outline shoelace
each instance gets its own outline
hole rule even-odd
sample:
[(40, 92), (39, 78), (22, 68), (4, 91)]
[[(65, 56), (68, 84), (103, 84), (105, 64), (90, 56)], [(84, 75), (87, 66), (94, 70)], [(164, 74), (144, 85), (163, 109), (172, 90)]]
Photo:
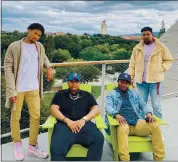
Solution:
[(35, 148), (38, 150), (36, 151), (43, 152), (43, 150), (38, 147), (40, 146), (36, 145)]
[(17, 153), (22, 152), (22, 146), (19, 144), (18, 143), (15, 147), (15, 149)]

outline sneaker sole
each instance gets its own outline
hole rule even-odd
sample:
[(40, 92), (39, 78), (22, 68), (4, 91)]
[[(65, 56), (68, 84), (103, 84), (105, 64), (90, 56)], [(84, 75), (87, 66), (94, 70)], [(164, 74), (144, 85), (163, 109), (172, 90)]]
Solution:
[(42, 159), (46, 159), (50, 156), (49, 155), (45, 158), (39, 157), (36, 155), (32, 153), (28, 152), (28, 155), (31, 156), (36, 157)]
[(25, 157), (25, 155), (23, 159), (16, 159), (14, 154), (14, 159), (17, 161), (24, 161)]

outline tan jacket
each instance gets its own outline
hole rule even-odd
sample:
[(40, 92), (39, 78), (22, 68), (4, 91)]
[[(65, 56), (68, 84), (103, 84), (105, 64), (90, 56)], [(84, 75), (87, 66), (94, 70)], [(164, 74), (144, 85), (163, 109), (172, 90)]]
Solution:
[[(147, 71), (146, 82), (150, 83), (154, 83), (159, 82), (164, 80), (164, 72), (169, 70), (169, 69), (172, 65), (173, 58), (172, 57), (167, 47), (163, 44), (156, 38), (155, 39), (156, 46), (151, 55), (148, 63), (148, 67)], [(135, 81), (139, 83), (143, 83), (142, 82), (144, 67), (144, 43), (142, 40), (139, 44), (134, 47), (131, 57), (129, 67), (129, 72), (133, 80), (135, 77)]]
[[(17, 96), (16, 85), (17, 87), (17, 79), (19, 67), (21, 59), (21, 52), (23, 40), (24, 38), (22, 40), (16, 41), (10, 44), (7, 50), (4, 60), (4, 68), (6, 84), (6, 102), (5, 107), (8, 108), (12, 108), (13, 104), (9, 101), (10, 97)], [(39, 64), (38, 70), (39, 68), (38, 75), (40, 95), (41, 99), (43, 96), (43, 67), (44, 65), (47, 69), (48, 68), (52, 66), (49, 61), (46, 55), (45, 54), (45, 50), (43, 46), (39, 41), (38, 43), (36, 43), (38, 49), (39, 59)]]

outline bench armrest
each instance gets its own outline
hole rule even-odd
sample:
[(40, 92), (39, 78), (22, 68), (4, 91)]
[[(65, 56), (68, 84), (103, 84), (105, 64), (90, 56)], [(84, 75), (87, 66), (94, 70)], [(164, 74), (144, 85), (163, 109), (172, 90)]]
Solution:
[(54, 118), (54, 117), (50, 115), (46, 121), (42, 126), (43, 130), (45, 128), (54, 128), (55, 122), (56, 124), (56, 118)]
[[(48, 128), (54, 128), (54, 126), (56, 122), (56, 118), (54, 118), (54, 117), (50, 115), (46, 121), (42, 126), (43, 129)], [(102, 117), (100, 116), (102, 115), (99, 115), (95, 117), (95, 122), (98, 129), (102, 129), (107, 128), (107, 127)]]
[(103, 119), (100, 114), (99, 115), (95, 117), (95, 123), (98, 129), (102, 129), (107, 128), (107, 127)]
[(110, 126), (115, 126), (119, 125), (119, 123), (116, 119), (109, 115), (107, 115), (107, 116), (109, 123)]
[(155, 118), (159, 125), (167, 125), (169, 124), (156, 116), (154, 115), (152, 116)]

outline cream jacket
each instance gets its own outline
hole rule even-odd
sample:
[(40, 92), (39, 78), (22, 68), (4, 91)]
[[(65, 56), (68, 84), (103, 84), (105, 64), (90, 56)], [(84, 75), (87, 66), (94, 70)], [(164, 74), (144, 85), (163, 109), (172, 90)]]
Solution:
[[(146, 80), (147, 83), (153, 83), (160, 82), (164, 80), (164, 72), (169, 70), (169, 69), (172, 65), (173, 58), (172, 57), (167, 47), (163, 44), (156, 38), (155, 39), (156, 46), (151, 55), (149, 60), (148, 65)], [(137, 83), (142, 83), (143, 74), (144, 68), (144, 43), (142, 40), (139, 44), (134, 47), (130, 60), (129, 68), (129, 72), (133, 80), (134, 78)]]
[[(4, 61), (4, 67), (6, 86), (6, 102), (5, 107), (8, 108), (12, 108), (13, 104), (9, 101), (10, 97), (17, 96), (16, 85), (17, 87), (17, 81), (18, 71), (20, 63), (21, 57), (21, 50), (24, 37), (22, 40), (16, 41), (10, 44), (7, 50)], [(52, 66), (49, 61), (45, 53), (45, 51), (43, 45), (39, 42), (37, 43), (36, 43), (38, 51), (39, 59), (38, 58), (39, 63), (38, 74), (39, 86), (40, 96), (42, 99), (43, 95), (43, 66), (47, 68), (51, 67)]]

